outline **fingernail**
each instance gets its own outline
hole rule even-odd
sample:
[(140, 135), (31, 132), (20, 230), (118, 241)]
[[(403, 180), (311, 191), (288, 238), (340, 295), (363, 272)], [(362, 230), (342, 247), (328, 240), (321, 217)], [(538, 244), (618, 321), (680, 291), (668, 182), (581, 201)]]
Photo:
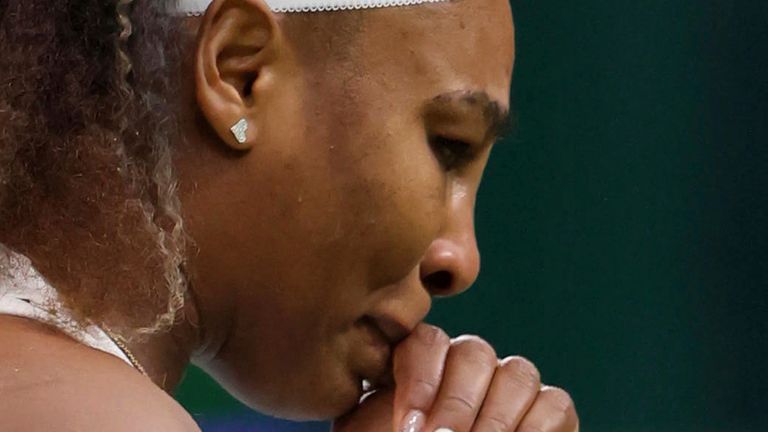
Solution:
[(404, 417), (400, 428), (400, 432), (420, 432), (423, 427), (425, 423), (425, 415), (422, 411), (413, 409)]
[(442, 428), (438, 428), (435, 432), (454, 432), (453, 430), (449, 428), (441, 427)]

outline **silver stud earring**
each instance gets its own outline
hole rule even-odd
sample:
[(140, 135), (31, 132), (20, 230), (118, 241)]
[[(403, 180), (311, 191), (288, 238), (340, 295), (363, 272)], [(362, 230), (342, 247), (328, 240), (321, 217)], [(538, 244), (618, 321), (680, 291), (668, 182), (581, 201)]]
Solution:
[(233, 125), (230, 129), (238, 143), (242, 144), (247, 141), (247, 135), (246, 135), (248, 128), (248, 123), (245, 118), (241, 118), (237, 123)]

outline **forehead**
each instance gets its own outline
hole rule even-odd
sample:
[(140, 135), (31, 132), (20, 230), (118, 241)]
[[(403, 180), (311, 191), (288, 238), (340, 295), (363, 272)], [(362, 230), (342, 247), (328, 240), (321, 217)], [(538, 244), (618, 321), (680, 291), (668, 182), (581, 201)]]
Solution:
[(463, 91), (481, 91), (486, 93), (503, 108), (508, 108), (509, 87), (514, 59), (514, 35), (511, 11), (507, 0), (454, 0), (408, 7), (385, 8), (366, 12), (358, 47), (367, 75), (392, 92), (403, 91), (413, 97), (428, 98), (444, 93)]

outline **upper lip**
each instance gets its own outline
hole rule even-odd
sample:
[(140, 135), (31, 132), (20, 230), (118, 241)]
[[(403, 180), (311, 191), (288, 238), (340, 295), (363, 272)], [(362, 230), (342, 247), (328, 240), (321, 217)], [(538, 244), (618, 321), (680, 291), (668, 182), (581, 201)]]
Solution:
[(385, 314), (373, 314), (368, 316), (376, 328), (381, 332), (386, 340), (393, 346), (400, 342), (411, 333), (412, 327), (405, 324), (392, 316)]

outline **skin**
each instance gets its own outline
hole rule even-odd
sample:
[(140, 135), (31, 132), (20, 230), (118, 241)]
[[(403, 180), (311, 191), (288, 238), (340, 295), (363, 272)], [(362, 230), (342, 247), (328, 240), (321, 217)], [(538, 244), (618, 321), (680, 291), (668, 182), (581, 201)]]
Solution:
[[(423, 323), (433, 296), (452, 296), (469, 288), (480, 269), (473, 217), (476, 194), (495, 137), (494, 132), (507, 109), (514, 54), (512, 17), (506, 0), (471, 0), (365, 11), (354, 26), (341, 54), (321, 50), (325, 40), (309, 26), (295, 26), (256, 0), (216, 0), (202, 19), (186, 23), (197, 35), (197, 43), (184, 70), (185, 91), (182, 118), (187, 143), (179, 148), (177, 159), (185, 223), (195, 245), (187, 266), (190, 288), (183, 321), (173, 332), (130, 345), (155, 384), (118, 361), (31, 324), (0, 316), (0, 346), (30, 345), (27, 354), (0, 353), (1, 365), (37, 361), (40, 365), (0, 377), (0, 388), (38, 377), (40, 369), (59, 371), (55, 378), (27, 394), (24, 406), (42, 409), (57, 390), (79, 384), (83, 393), (143, 412), (142, 416), (127, 412), (125, 431), (140, 426), (142, 430), (196, 430), (188, 415), (176, 409), (156, 409), (174, 402), (156, 387), (172, 390), (189, 360), (200, 366), (245, 404), (268, 413), (294, 419), (337, 418), (335, 430), (401, 430), (407, 413), (419, 412), (426, 431), (446, 426), (456, 431), (577, 431), (578, 421), (570, 396), (560, 389), (541, 386), (537, 369), (522, 357), (499, 359), (490, 344), (472, 335), (451, 340), (443, 331)], [(56, 411), (57, 416), (74, 416), (82, 430), (113, 430), (121, 419), (77, 415), (75, 407)], [(249, 121), (248, 141), (239, 144), (228, 129), (241, 117)], [(362, 377), (374, 381), (377, 390), (360, 404)], [(45, 422), (46, 416), (20, 416), (3, 404), (0, 415)], [(83, 373), (67, 380), (70, 367)]]
[[(351, 48), (352, 63), (339, 65), (326, 75), (314, 68), (307, 70), (290, 42), (275, 34), (279, 23), (232, 8), (203, 22), (198, 59), (197, 100), (220, 139), (237, 153), (224, 158), (206, 150), (182, 155), (180, 179), (195, 178), (195, 188), (182, 190), (187, 227), (199, 249), (192, 262), (194, 286), (203, 315), (227, 320), (206, 323), (211, 347), (197, 362), (248, 405), (291, 418), (327, 417), (350, 408), (360, 395), (360, 378), (380, 378), (380, 359), (367, 348), (369, 333), (359, 322), (365, 316), (388, 315), (410, 331), (427, 315), (431, 294), (450, 295), (463, 291), (475, 280), (480, 266), (473, 224), (474, 200), (492, 143), (483, 109), (492, 101), (506, 112), (512, 62), (512, 37), (509, 13), (494, 16), (505, 2), (479, 7), (462, 4), (373, 11), (365, 15), (364, 30)], [(472, 143), (474, 156), (456, 171), (443, 165), (428, 141), (430, 135), (446, 135)], [(236, 143), (228, 127), (244, 116), (253, 130), (246, 144)], [(255, 43), (243, 57), (221, 58), (226, 46)], [(430, 287), (424, 281), (439, 271), (451, 274), (451, 283)], [(248, 97), (240, 91), (247, 77), (258, 74)], [(226, 32), (238, 19), (252, 34)], [(461, 26), (478, 29), (473, 37), (465, 38)], [(487, 95), (472, 103), (464, 99), (476, 92)], [(434, 38), (433, 34), (456, 34), (447, 38)], [(410, 50), (393, 50), (391, 46), (410, 46)], [(269, 351), (253, 341), (267, 341)], [(475, 67), (482, 58), (487, 68)]]

